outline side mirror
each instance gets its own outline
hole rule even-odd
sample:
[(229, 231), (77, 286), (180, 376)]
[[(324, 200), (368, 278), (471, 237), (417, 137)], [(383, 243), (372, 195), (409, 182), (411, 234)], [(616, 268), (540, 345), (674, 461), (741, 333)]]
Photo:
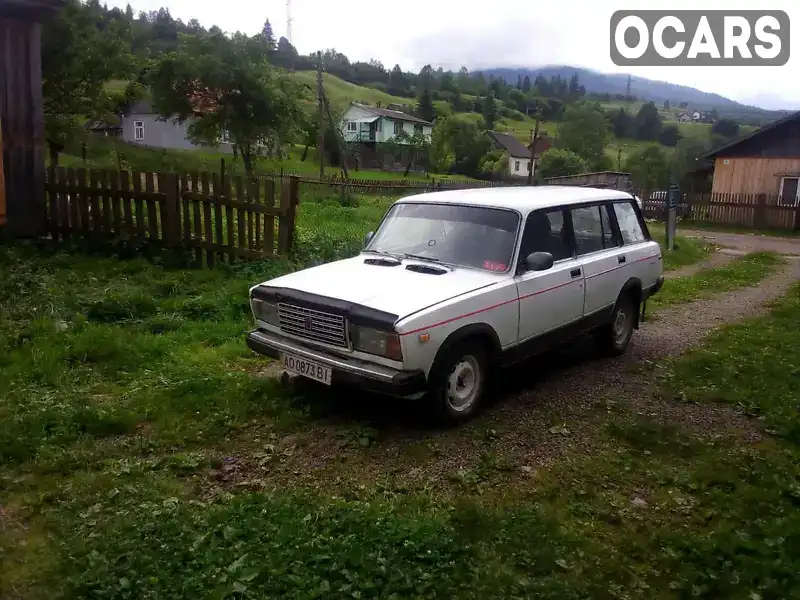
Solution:
[(524, 263), (527, 271), (544, 271), (550, 269), (554, 263), (554, 258), (552, 254), (548, 252), (534, 252), (526, 257)]
[(370, 231), (365, 235), (364, 242), (364, 246), (368, 245), (374, 235), (374, 232)]

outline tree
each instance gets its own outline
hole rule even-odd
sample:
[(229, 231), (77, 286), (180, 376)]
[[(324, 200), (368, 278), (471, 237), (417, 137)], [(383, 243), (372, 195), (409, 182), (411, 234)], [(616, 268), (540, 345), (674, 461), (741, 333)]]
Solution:
[(582, 104), (569, 106), (564, 115), (564, 121), (559, 129), (558, 141), (561, 148), (572, 151), (590, 163), (598, 161), (605, 155), (605, 149), (609, 136), (608, 127), (602, 111), (599, 107)]
[(536, 170), (537, 176), (544, 179), (554, 177), (573, 175), (587, 172), (589, 169), (588, 163), (579, 155), (569, 150), (556, 148), (551, 148), (543, 153), (537, 163)]
[(530, 76), (526, 75), (523, 80), (522, 87), (523, 88), (521, 88), (524, 93), (528, 93), (531, 89), (531, 83)]
[(420, 117), (425, 120), (431, 122), (436, 118), (436, 114), (429, 89), (425, 88), (420, 97), (417, 106), (417, 112)]
[(644, 148), (637, 151), (629, 156), (626, 162), (625, 169), (630, 173), (634, 185), (641, 189), (647, 190), (664, 189), (669, 185), (670, 173), (670, 165), (667, 156), (662, 147), (657, 144), (650, 144)]
[(669, 110), (671, 105), (669, 100), (665, 100), (663, 104), (663, 108), (666, 110)]
[(261, 32), (260, 37), (269, 53), (275, 50), (277, 46), (276, 41), (270, 21), (267, 19), (265, 22)]
[(657, 140), (661, 132), (662, 123), (656, 107), (652, 101), (642, 106), (636, 116), (636, 137), (641, 140), (652, 141)]
[(436, 173), (448, 173), (452, 168), (455, 162), (455, 157), (451, 143), (451, 134), (450, 117), (446, 117), (438, 119), (432, 133), (429, 151), (429, 166), (430, 170)]
[(712, 124), (711, 130), (712, 134), (719, 135), (728, 138), (733, 138), (738, 136), (740, 131), (739, 123), (731, 119), (720, 119)]
[(434, 170), (441, 172), (445, 163), (449, 161), (451, 170), (458, 173), (474, 177), (479, 175), (481, 161), (486, 153), (491, 149), (491, 142), (485, 132), (484, 123), (475, 123), (460, 116), (455, 115), (437, 121), (431, 145), (431, 163)]
[(132, 78), (134, 67), (133, 57), (129, 51), (128, 31), (123, 24), (108, 19), (99, 4), (83, 4), (77, 0), (69, 0), (54, 19), (46, 21), (42, 36), (42, 65), (45, 135), (52, 165), (57, 165), (59, 154), (81, 131), (80, 117), (103, 117), (113, 111), (118, 95), (107, 90), (105, 84), (113, 78), (125, 79)]
[(404, 177), (408, 177), (410, 171), (414, 163), (423, 162), (427, 167), (430, 147), (430, 142), (426, 136), (420, 132), (415, 132), (412, 136), (405, 131), (403, 131), (395, 136), (392, 141), (401, 145), (400, 149), (402, 154), (406, 154), (406, 167)]
[(673, 171), (681, 189), (687, 189), (690, 185), (690, 173), (696, 171), (699, 165), (698, 158), (712, 148), (709, 142), (701, 138), (692, 137), (688, 137), (681, 140), (676, 146), (675, 151), (673, 165)]
[(679, 108), (682, 109), (688, 109), (688, 102), (685, 101), (681, 101), (679, 104)]
[(490, 180), (500, 180), (508, 173), (509, 163), (509, 156), (500, 150), (492, 150), (482, 157), (479, 168), (481, 176)]
[(282, 146), (295, 140), (304, 122), (301, 103), (306, 97), (302, 86), (287, 75), (275, 71), (267, 61), (261, 40), (240, 34), (228, 38), (220, 30), (199, 36), (186, 36), (178, 50), (167, 55), (156, 65), (150, 77), (154, 106), (163, 117), (189, 123), (188, 134), (193, 142), (216, 145), (226, 133), (242, 158), (247, 172), (252, 175), (254, 158), (266, 153), (275, 154)]
[(634, 137), (635, 129), (636, 127), (634, 118), (626, 111), (624, 107), (620, 107), (618, 111), (614, 112), (610, 119), (610, 123), (614, 136), (618, 138), (627, 138)]
[(483, 101), (482, 112), (487, 130), (493, 130), (497, 119), (497, 109), (493, 92), (486, 95)]
[(678, 128), (677, 125), (669, 124), (671, 125), (664, 126), (659, 137), (660, 144), (670, 147), (675, 147), (682, 138), (683, 137)]

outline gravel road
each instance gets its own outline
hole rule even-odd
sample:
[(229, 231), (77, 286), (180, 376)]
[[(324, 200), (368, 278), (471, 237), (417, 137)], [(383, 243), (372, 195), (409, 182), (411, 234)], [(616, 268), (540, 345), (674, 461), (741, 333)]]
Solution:
[[(507, 374), (482, 415), (470, 423), (449, 432), (420, 427), (417, 411), (397, 401), (371, 396), (324, 401), (327, 418), (279, 442), (279, 448), (289, 446), (289, 451), (265, 470), (252, 456), (260, 451), (243, 445), (238, 456), (227, 458), (231, 466), (218, 484), (227, 487), (257, 478), (268, 486), (348, 487), (355, 481), (369, 486), (379, 481), (391, 486), (452, 488), (454, 474), (476, 472), (487, 454), (519, 473), (530, 474), (572, 453), (592, 453), (603, 415), (622, 410), (681, 425), (702, 434), (732, 430), (741, 432), (744, 442), (761, 439), (758, 424), (728, 406), (685, 404), (659, 398), (652, 392), (659, 363), (690, 348), (719, 326), (767, 312), (769, 303), (784, 294), (793, 282), (800, 279), (800, 256), (789, 259), (786, 266), (756, 287), (730, 292), (692, 303), (662, 309), (635, 333), (629, 350), (622, 358), (597, 359), (588, 342), (577, 343), (567, 350), (538, 358)], [(378, 434), (363, 448), (358, 431), (372, 427)]]

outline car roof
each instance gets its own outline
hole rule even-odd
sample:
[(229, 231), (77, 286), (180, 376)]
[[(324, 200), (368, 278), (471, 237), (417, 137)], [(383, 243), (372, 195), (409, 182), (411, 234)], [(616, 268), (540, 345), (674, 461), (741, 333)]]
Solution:
[(619, 199), (633, 200), (631, 194), (617, 190), (574, 186), (564, 186), (547, 185), (543, 186), (520, 186), (454, 190), (418, 194), (400, 199), (397, 203), (412, 202), (421, 202), (459, 204), (512, 209), (524, 214), (536, 209), (577, 204), (588, 202)]

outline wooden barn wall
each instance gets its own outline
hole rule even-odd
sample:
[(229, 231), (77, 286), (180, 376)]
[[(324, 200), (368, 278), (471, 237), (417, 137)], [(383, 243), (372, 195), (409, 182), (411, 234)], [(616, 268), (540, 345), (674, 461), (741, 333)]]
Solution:
[(35, 236), (44, 233), (46, 216), (44, 194), (45, 167), (43, 106), (41, 76), (41, 25), (28, 19), (0, 16), (0, 122), (2, 126), (2, 148), (7, 210), (7, 228), (12, 235)]
[(800, 176), (800, 158), (717, 158), (715, 166), (712, 193), (752, 194), (766, 194), (770, 196), (777, 196), (780, 191), (781, 178), (787, 176)]

